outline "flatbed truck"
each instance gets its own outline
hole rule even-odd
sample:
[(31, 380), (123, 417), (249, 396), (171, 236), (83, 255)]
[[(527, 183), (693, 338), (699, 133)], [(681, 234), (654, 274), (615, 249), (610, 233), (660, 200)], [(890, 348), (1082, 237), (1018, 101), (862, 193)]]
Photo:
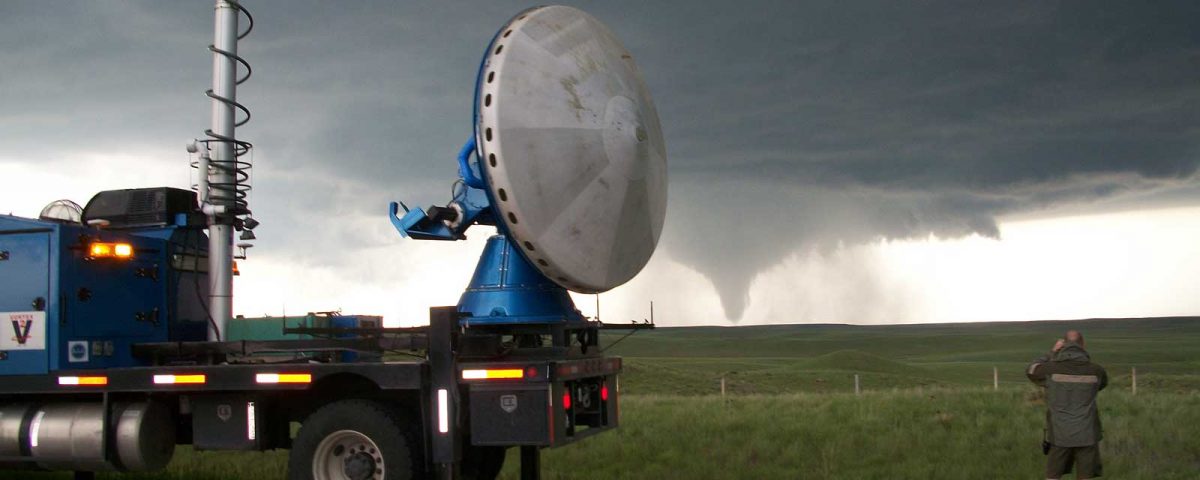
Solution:
[[(80, 472), (158, 470), (168, 464), (176, 445), (191, 445), (198, 450), (255, 450), (290, 449), (289, 478), (382, 479), (427, 477), (495, 478), (508, 448), (519, 447), (526, 479), (538, 475), (538, 449), (563, 445), (618, 426), (621, 359), (600, 353), (596, 333), (606, 326), (595, 321), (573, 326), (471, 326), (455, 306), (431, 308), (428, 328), (295, 328), (313, 339), (211, 342), (202, 337), (206, 320), (200, 299), (205, 284), (203, 233), (187, 223), (196, 211), (161, 208), (109, 213), (104, 230), (75, 223), (0, 215), (0, 374), (0, 468), (70, 470)], [(169, 188), (101, 192), (85, 211), (85, 220), (107, 203), (187, 206), (191, 192)], [(370, 352), (351, 363), (341, 362), (340, 352)], [(143, 219), (179, 219), (177, 224)]]

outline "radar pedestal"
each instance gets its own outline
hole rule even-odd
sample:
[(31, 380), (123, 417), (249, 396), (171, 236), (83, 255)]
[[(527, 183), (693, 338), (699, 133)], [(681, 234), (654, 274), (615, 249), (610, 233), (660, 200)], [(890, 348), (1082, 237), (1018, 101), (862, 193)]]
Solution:
[(516, 251), (514, 246), (505, 235), (495, 235), (488, 240), (468, 287), (459, 300), (458, 307), (462, 323), (468, 326), (508, 324), (550, 324), (568, 322), (584, 322), (584, 318), (575, 307), (567, 290), (544, 276)]

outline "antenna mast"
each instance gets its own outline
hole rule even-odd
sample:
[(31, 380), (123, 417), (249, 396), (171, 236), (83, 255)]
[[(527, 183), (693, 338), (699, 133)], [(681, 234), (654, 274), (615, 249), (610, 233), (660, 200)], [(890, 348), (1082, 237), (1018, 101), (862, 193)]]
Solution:
[[(208, 337), (212, 341), (224, 340), (227, 324), (232, 317), (233, 269), (234, 250), (233, 237), (235, 229), (243, 231), (241, 239), (250, 240), (254, 238), (252, 230), (259, 223), (250, 217), (246, 196), (250, 188), (248, 183), (250, 163), (239, 159), (253, 148), (250, 143), (236, 139), (235, 129), (249, 121), (250, 111), (236, 100), (236, 87), (250, 77), (251, 71), (249, 64), (237, 54), (239, 40), (247, 35), (253, 27), (253, 18), (238, 2), (231, 0), (216, 0), (214, 42), (209, 48), (213, 55), (213, 87), (205, 93), (212, 99), (212, 127), (204, 132), (208, 139), (196, 141), (187, 148), (191, 152), (199, 152), (197, 189), (203, 213), (208, 217), (208, 255), (209, 301), (208, 312), (212, 320)], [(245, 14), (248, 22), (246, 30), (238, 33), (240, 14)], [(238, 65), (245, 68), (244, 76), (238, 77)], [(245, 116), (237, 119), (239, 111)]]

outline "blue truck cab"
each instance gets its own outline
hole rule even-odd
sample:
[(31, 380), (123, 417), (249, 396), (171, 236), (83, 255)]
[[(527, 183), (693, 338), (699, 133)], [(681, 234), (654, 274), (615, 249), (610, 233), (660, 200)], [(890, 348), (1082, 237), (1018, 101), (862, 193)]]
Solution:
[(45, 374), (60, 370), (103, 369), (138, 365), (131, 348), (134, 343), (205, 340), (207, 317), (204, 311), (204, 299), (208, 286), (205, 257), (207, 238), (197, 221), (195, 193), (171, 187), (100, 192), (86, 205), (79, 220), (46, 218), (32, 219), (0, 214), (0, 376)]

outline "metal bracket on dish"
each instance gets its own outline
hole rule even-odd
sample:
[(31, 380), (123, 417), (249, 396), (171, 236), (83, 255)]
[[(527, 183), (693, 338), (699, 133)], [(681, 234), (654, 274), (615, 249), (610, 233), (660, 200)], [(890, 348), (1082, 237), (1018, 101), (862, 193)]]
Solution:
[[(456, 182), (456, 187), (452, 193), (453, 199), (445, 206), (431, 206), (425, 209), (419, 207), (410, 209), (402, 203), (391, 202), (389, 206), (389, 219), (401, 236), (421, 240), (462, 240), (466, 238), (464, 232), (474, 224), (495, 225), (490, 203), (483, 189), (472, 187), (470, 181), (480, 181), (477, 177), (472, 180), (464, 177), (461, 183)], [(404, 216), (399, 215), (399, 208), (404, 208)], [(468, 146), (472, 151), (474, 142), (468, 142)], [(463, 157), (460, 152), (460, 161), (465, 161)]]
[(400, 204), (392, 201), (389, 206), (389, 218), (394, 227), (402, 237), (424, 240), (457, 240), (457, 235), (443, 223), (434, 221), (419, 207), (410, 210), (404, 205), (405, 213), (402, 217), (398, 217), (398, 208)]
[[(410, 210), (404, 203), (391, 202), (389, 206), (389, 220), (402, 237), (423, 240), (462, 240), (466, 238), (464, 232), (473, 224), (495, 225), (486, 191), (487, 185), (475, 172), (471, 165), (471, 156), (478, 156), (475, 139), (473, 135), (463, 146), (458, 153), (457, 160), (460, 178), (452, 189), (452, 200), (444, 207), (434, 206), (424, 209), (418, 207)], [(406, 213), (402, 216), (398, 216), (399, 208), (403, 208)]]

